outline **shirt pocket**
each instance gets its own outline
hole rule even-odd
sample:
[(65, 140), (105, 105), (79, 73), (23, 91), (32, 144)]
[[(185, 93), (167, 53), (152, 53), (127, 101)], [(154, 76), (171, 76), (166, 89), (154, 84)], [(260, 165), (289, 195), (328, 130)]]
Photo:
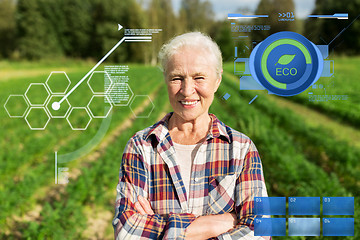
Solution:
[(231, 175), (215, 176), (209, 176), (209, 184), (208, 205), (207, 214), (220, 214), (230, 212), (234, 209), (234, 195), (236, 180), (236, 174)]

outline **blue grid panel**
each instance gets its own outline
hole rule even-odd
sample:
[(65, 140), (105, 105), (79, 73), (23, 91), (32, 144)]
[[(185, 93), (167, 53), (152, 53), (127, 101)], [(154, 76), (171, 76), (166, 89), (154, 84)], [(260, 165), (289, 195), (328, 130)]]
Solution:
[(254, 200), (255, 204), (254, 205), (255, 210), (255, 215), (286, 215), (286, 198), (284, 197), (255, 197)]
[(289, 197), (289, 215), (320, 215), (320, 197)]
[(323, 236), (354, 236), (354, 218), (323, 218)]
[(288, 225), (288, 232), (289, 236), (320, 236), (320, 218), (289, 218)]
[(254, 235), (257, 236), (286, 236), (286, 218), (255, 218), (254, 225)]
[(354, 215), (354, 197), (323, 197), (323, 215)]

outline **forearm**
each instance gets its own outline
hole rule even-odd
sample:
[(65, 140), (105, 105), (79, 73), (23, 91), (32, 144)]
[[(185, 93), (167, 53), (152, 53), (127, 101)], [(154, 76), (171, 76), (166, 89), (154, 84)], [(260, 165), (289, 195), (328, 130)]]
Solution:
[(254, 234), (254, 230), (252, 230), (249, 226), (245, 225), (237, 225), (236, 227), (228, 232), (222, 234), (218, 236), (217, 237), (218, 240), (232, 239), (235, 240), (241, 239), (256, 240), (271, 240), (271, 237), (269, 236), (255, 236)]
[(202, 216), (198, 218), (193, 222), (189, 226), (186, 230), (185, 235), (186, 239), (197, 240), (209, 239), (210, 238), (215, 237), (228, 231), (233, 228), (236, 223), (236, 219), (234, 215), (229, 213), (224, 214), (210, 215), (206, 216)]
[(155, 239), (162, 235), (165, 229), (167, 223), (165, 219), (158, 214), (150, 215), (143, 215), (139, 213), (131, 207), (133, 205), (128, 201), (122, 199), (121, 205), (118, 206), (116, 212), (116, 216), (114, 219), (113, 224), (115, 232), (115, 239), (124, 239), (128, 237), (139, 238), (145, 234), (147, 235), (151, 234)]

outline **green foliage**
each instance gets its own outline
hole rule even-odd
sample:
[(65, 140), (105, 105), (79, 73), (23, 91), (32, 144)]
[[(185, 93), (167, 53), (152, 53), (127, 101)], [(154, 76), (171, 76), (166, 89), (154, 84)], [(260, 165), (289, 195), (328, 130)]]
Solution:
[[(325, 113), (338, 121), (349, 124), (355, 127), (359, 127), (360, 117), (360, 96), (358, 93), (360, 90), (360, 83), (356, 80), (359, 71), (358, 67), (360, 63), (360, 57), (351, 57), (343, 58), (338, 57), (334, 59), (335, 69), (334, 76), (331, 78), (320, 78), (317, 83), (318, 87), (321, 83), (326, 89), (326, 94), (324, 89), (317, 89), (308, 88), (305, 92), (293, 97), (289, 98), (289, 100), (301, 103), (309, 107)], [(348, 100), (338, 101), (309, 101), (309, 92), (322, 95), (328, 94), (329, 96), (334, 95), (348, 95)]]
[(292, 12), (295, 14), (295, 6), (293, 0), (261, 0), (259, 3), (255, 12), (256, 15), (268, 15), (268, 18), (259, 18), (254, 20), (252, 24), (261, 25), (270, 25), (270, 31), (251, 31), (251, 37), (253, 41), (261, 41), (272, 34), (281, 31), (296, 31), (296, 25), (295, 21), (279, 21), (279, 13), (283, 13)]
[[(54, 28), (49, 24), (48, 20), (45, 15), (43, 9), (44, 5), (41, 0), (19, 0), (17, 7), (17, 19), (19, 38), (19, 42), (18, 49), (22, 57), (29, 59), (37, 59), (46, 57), (50, 57), (59, 56), (62, 52), (61, 46), (58, 41)], [(53, 3), (55, 1), (49, 1)]]
[[(359, 167), (358, 160), (360, 156), (360, 151), (342, 142), (335, 140), (333, 136), (323, 128), (315, 129), (308, 126), (293, 112), (278, 107), (263, 94), (253, 103), (249, 106), (248, 101), (255, 95), (248, 91), (242, 91), (240, 95), (237, 89), (238, 84), (233, 80), (224, 75), (222, 85), (217, 93), (218, 99), (226, 92), (232, 96), (226, 101), (224, 100), (212, 103), (212, 111), (228, 125), (248, 135), (255, 143), (262, 159), (266, 184), (270, 196), (283, 196), (287, 197), (294, 196), (357, 196), (359, 183)], [(355, 210), (360, 205), (360, 201), (355, 199)], [(355, 212), (355, 226), (359, 221), (357, 217), (359, 213)], [(355, 237), (349, 237), (345, 239), (357, 239), (359, 234), (355, 232)], [(328, 239), (325, 237), (318, 237), (318, 239)]]
[[(119, 167), (122, 152), (127, 141), (135, 132), (152, 124), (168, 110), (166, 88), (163, 84), (161, 72), (157, 68), (138, 65), (130, 65), (129, 76), (131, 80), (129, 83), (135, 94), (155, 94), (153, 100), (155, 108), (149, 118), (138, 118), (118, 136), (100, 148), (93, 149), (88, 156), (66, 164), (71, 174), (77, 168), (79, 172), (76, 178), (71, 179), (61, 192), (53, 193), (58, 190), (53, 186), (54, 176), (54, 148), (61, 153), (73, 152), (83, 146), (96, 134), (101, 125), (101, 120), (95, 118), (86, 132), (73, 132), (64, 119), (52, 119), (45, 131), (38, 132), (30, 131), (23, 119), (10, 119), (5, 111), (0, 111), (0, 117), (3, 128), (0, 132), (0, 150), (0, 235), (0, 239), (84, 239), (84, 229), (88, 228), (88, 221), (94, 218), (94, 209), (113, 211)], [(360, 157), (360, 150), (337, 140), (326, 128), (312, 128), (296, 112), (281, 108), (265, 94), (238, 90), (238, 79), (225, 73), (211, 109), (224, 123), (248, 135), (255, 143), (262, 159), (268, 192), (270, 196), (355, 196), (355, 226), (359, 225), (359, 207), (360, 201), (357, 197), (360, 179), (360, 171), (358, 161)], [(42, 65), (25, 63), (8, 64), (1, 61), (0, 66), (7, 71), (27, 70), (27, 75), (2, 81), (0, 92), (2, 106), (10, 92), (24, 93), (29, 82), (39, 82), (39, 78), (45, 82), (47, 76), (28, 77), (28, 71), (54, 66), (47, 62)], [(346, 90), (355, 93), (359, 90), (355, 80), (358, 73), (359, 58), (335, 59), (337, 77), (343, 81), (338, 81), (340, 91)], [(346, 113), (349, 120), (356, 117), (358, 112), (354, 105), (358, 105), (355, 98), (350, 98), (348, 102), (341, 102), (330, 104), (318, 104), (323, 107), (322, 113), (329, 115), (331, 111)], [(114, 108), (109, 133), (133, 116), (131, 110), (127, 107)], [(67, 66), (69, 77), (72, 81), (72, 87), (84, 74), (86, 67), (90, 68), (90, 64), (73, 63)], [(35, 204), (42, 207), (39, 217), (31, 221), (20, 218), (14, 222), (9, 220), (33, 209)], [(89, 101), (89, 91), (80, 91), (72, 96), (72, 104)], [(259, 98), (249, 106), (248, 102), (258, 93)], [(233, 65), (225, 65), (225, 71), (232, 72)], [(358, 239), (359, 233), (355, 231), (355, 237), (333, 239)], [(226, 101), (221, 98), (227, 92), (231, 97)], [(133, 103), (135, 108), (142, 105), (141, 101)], [(289, 102), (297, 98), (286, 98)], [(332, 105), (336, 106), (330, 110), (326, 110)], [(149, 112), (149, 106), (142, 111)], [(354, 129), (358, 131), (358, 125), (354, 125)], [(316, 239), (326, 239), (324, 236)]]
[[(3, 235), (5, 229), (17, 227), (22, 229), (23, 237), (40, 238), (62, 239), (61, 234), (68, 239), (79, 239), (76, 225), (80, 228), (84, 227), (83, 207), (82, 203), (91, 189), (87, 190), (87, 181), (95, 181), (90, 174), (86, 180), (81, 180), (77, 188), (80, 194), (71, 193), (68, 207), (64, 208), (64, 203), (53, 198), (51, 194), (42, 192), (41, 188), (46, 186), (52, 188), (54, 181), (54, 148), (60, 153), (70, 153), (82, 147), (95, 136), (102, 123), (102, 119), (94, 119), (86, 132), (72, 131), (65, 119), (51, 119), (45, 131), (31, 131), (23, 119), (10, 119), (5, 111), (0, 111), (0, 118), (5, 130), (0, 131), (0, 136), (3, 140), (0, 144), (1, 151), (0, 156), (0, 210), (0, 239), (10, 237)], [(128, 75), (131, 80), (129, 84), (136, 95), (150, 94), (158, 90), (158, 86), (164, 82), (160, 80), (162, 75), (158, 69), (141, 66), (131, 66)], [(2, 82), (2, 88), (0, 94), (5, 101), (9, 92), (25, 92), (27, 85), (35, 79), (18, 78)], [(10, 221), (13, 215), (20, 215), (32, 209), (36, 203), (46, 208), (41, 212), (40, 223), (21, 222), (18, 226)], [(113, 130), (120, 124), (133, 115), (129, 107), (114, 107), (112, 114), (112, 120), (109, 131)], [(76, 67), (67, 74), (72, 81), (72, 86), (77, 83), (73, 79), (80, 79), (84, 73)], [(79, 92), (75, 91), (73, 99), (74, 103), (92, 96), (91, 92)], [(114, 176), (110, 171), (108, 178), (108, 184), (114, 183)], [(155, 101), (155, 108), (166, 102)], [(136, 108), (141, 105), (143, 101), (139, 101), (132, 107)], [(56, 221), (64, 221), (56, 230)], [(99, 181), (95, 188), (100, 190), (102, 181)], [(91, 199), (95, 198), (97, 192), (93, 190)], [(100, 168), (99, 176), (106, 175)], [(118, 171), (118, 166), (110, 169)], [(75, 202), (71, 202), (73, 194)], [(37, 67), (43, 70), (43, 65)], [(118, 147), (120, 152), (124, 147)], [(71, 170), (73, 165), (67, 165)], [(162, 95), (166, 97), (163, 89)], [(129, 138), (130, 134), (123, 137)], [(79, 225), (74, 223), (79, 220)], [(46, 77), (42, 79), (45, 83)], [(111, 164), (118, 164), (116, 161)], [(148, 121), (145, 117), (144, 122)], [(82, 85), (87, 86), (84, 82)]]
[[(316, 0), (315, 8), (311, 14), (325, 14), (327, 15), (337, 13), (348, 13), (348, 20), (321, 19), (311, 18), (307, 19), (305, 23), (305, 32), (306, 36), (309, 36), (309, 39), (316, 44), (328, 44), (345, 28), (357, 17), (359, 17), (360, 0), (348, 0), (344, 1), (330, 0), (324, 1), (320, 0)], [(329, 47), (331, 52), (333, 50), (338, 54), (360, 54), (360, 21), (358, 19), (338, 37), (338, 39), (334, 40)]]
[(217, 23), (219, 27), (215, 27), (210, 33), (210, 34), (219, 46), (221, 50), (224, 62), (225, 61), (232, 61), (234, 57), (234, 45), (231, 32), (231, 28), (229, 22), (227, 21), (223, 21), (225, 22), (221, 22)]
[[(91, 51), (91, 36), (93, 29), (94, 22), (92, 18), (92, 12), (94, 11), (93, 0), (66, 0), (60, 3), (61, 8), (57, 8), (59, 15), (55, 19), (53, 16), (54, 22), (53, 20), (52, 25), (58, 32), (58, 37), (61, 41), (65, 55), (73, 57), (87, 57)], [(49, 13), (53, 13), (55, 11), (49, 11)], [(56, 1), (58, 5), (60, 1)]]
[[(143, 23), (143, 11), (140, 6), (135, 0), (123, 1), (107, 0), (103, 1), (97, 0), (66, 0), (62, 1), (50, 0), (19, 0), (17, 4), (17, 23), (19, 44), (18, 49), (22, 57), (28, 59), (37, 59), (53, 57), (58, 57), (62, 55), (85, 58), (90, 57), (98, 58), (106, 54), (122, 37), (117, 30), (117, 23), (122, 24), (126, 28), (144, 28)], [(128, 61), (137, 62), (143, 59), (143, 47), (135, 44), (131, 44), (126, 48), (121, 47), (121, 54), (114, 54), (109, 57), (111, 61), (121, 62)]]
[(185, 24), (185, 31), (199, 31), (208, 32), (212, 27), (214, 13), (212, 9), (212, 3), (207, 0), (202, 1), (198, 0), (181, 0), (180, 17), (180, 21)]
[(182, 23), (178, 21), (176, 17), (172, 8), (172, 1), (164, 0), (152, 0), (147, 11), (148, 20), (147, 18), (147, 28), (162, 29), (162, 33), (153, 35), (153, 42), (148, 46), (145, 58), (145, 63), (151, 63), (153, 66), (157, 64), (157, 60), (158, 53), (162, 45), (176, 35), (181, 27)]
[(16, 32), (15, 13), (15, 5), (13, 1), (11, 0), (4, 0), (0, 1), (0, 58), (3, 58), (1, 57), (7, 58), (11, 56), (11, 54), (15, 47)]
[[(95, 0), (93, 18), (94, 30), (93, 40), (90, 51), (93, 51), (93, 56), (103, 56), (120, 40), (122, 35), (117, 30), (116, 22), (127, 28), (146, 28), (142, 23), (142, 19), (143, 11), (139, 5), (135, 0), (124, 1), (108, 0), (105, 1), (101, 0)], [(135, 62), (139, 62), (143, 56), (143, 46), (137, 43), (127, 43), (126, 48), (122, 45), (109, 57), (109, 61), (122, 62), (128, 61)]]

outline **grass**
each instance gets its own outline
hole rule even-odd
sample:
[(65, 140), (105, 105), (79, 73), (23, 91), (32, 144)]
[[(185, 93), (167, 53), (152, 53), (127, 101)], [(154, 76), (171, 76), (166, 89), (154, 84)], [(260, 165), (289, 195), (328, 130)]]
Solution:
[[(0, 203), (0, 239), (17, 239), (21, 238), (36, 239), (50, 238), (55, 239), (77, 239), (88, 238), (97, 231), (97, 238), (112, 239), (111, 221), (121, 154), (127, 141), (135, 132), (152, 124), (169, 109), (168, 101), (162, 79), (162, 75), (158, 68), (139, 65), (130, 65), (129, 84), (135, 95), (153, 95), (152, 101), (155, 107), (149, 118), (139, 118), (132, 121), (133, 113), (129, 107), (114, 107), (109, 122), (94, 118), (86, 131), (73, 131), (65, 119), (51, 119), (45, 131), (31, 131), (23, 118), (9, 118), (3, 107), (0, 111), (0, 122), (3, 127), (0, 133)], [(226, 124), (248, 135), (255, 143), (262, 159), (268, 192), (270, 196), (355, 196), (355, 228), (359, 223), (358, 212), (360, 201), (357, 196), (360, 185), (360, 165), (358, 161), (360, 157), (360, 131), (358, 123), (360, 118), (358, 91), (360, 87), (358, 82), (360, 57), (335, 58), (335, 87), (331, 94), (349, 94), (349, 101), (309, 102), (307, 91), (295, 97), (283, 98), (267, 95), (266, 91), (239, 91), (238, 79), (231, 74), (233, 65), (226, 64), (222, 83), (210, 109)], [(51, 62), (0, 62), (0, 102), (2, 107), (10, 94), (24, 94), (28, 85), (34, 82), (45, 82), (50, 72), (55, 70), (67, 72), (73, 86), (84, 76), (94, 63), (92, 62), (59, 60)], [(75, 152), (82, 149), (73, 161), (58, 166), (69, 168), (70, 182), (66, 185), (54, 185), (54, 150), (60, 155)], [(69, 99), (72, 106), (86, 107), (92, 95), (85, 82)], [(133, 101), (132, 110), (143, 107), (146, 101)], [(355, 230), (355, 237), (339, 238), (335, 237), (331, 239), (358, 239), (359, 233)], [(151, 104), (140, 110), (147, 114), (151, 109)], [(93, 108), (101, 111), (103, 105), (99, 102)], [(221, 98), (226, 92), (231, 95), (227, 101)], [(260, 95), (251, 105), (247, 104), (256, 95)], [(100, 135), (98, 129), (109, 124)], [(126, 123), (125, 129), (119, 130), (119, 126)], [(99, 223), (99, 228), (95, 228), (92, 222)], [(307, 239), (304, 237), (292, 237), (292, 239)]]

